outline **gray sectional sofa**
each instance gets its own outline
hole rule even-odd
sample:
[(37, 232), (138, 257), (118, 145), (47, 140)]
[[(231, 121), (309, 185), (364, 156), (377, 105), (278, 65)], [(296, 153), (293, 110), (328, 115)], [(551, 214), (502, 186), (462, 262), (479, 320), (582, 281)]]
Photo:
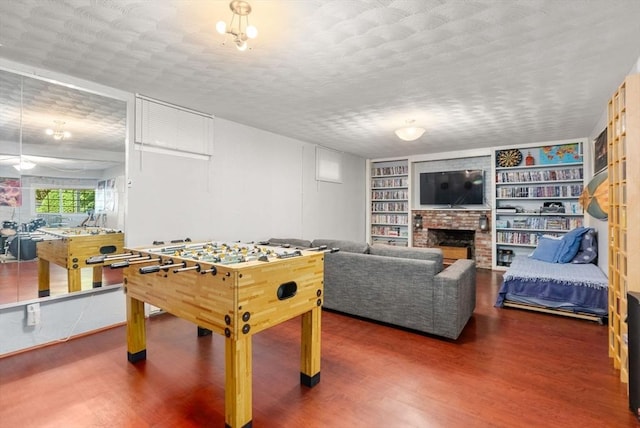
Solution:
[(340, 248), (338, 252), (326, 253), (324, 273), (324, 308), (407, 328), (452, 339), (457, 339), (473, 313), (476, 302), (476, 270), (474, 260), (458, 260), (443, 270), (443, 254), (440, 249), (399, 247), (381, 244), (369, 245), (365, 243), (341, 240), (319, 239), (312, 241), (297, 239), (273, 239), (268, 241), (273, 245), (287, 244), (293, 247), (317, 247), (325, 245), (329, 248)]

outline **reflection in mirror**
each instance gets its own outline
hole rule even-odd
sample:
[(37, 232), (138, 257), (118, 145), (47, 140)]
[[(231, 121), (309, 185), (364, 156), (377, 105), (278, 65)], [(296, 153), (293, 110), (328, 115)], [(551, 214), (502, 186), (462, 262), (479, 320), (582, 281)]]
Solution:
[(0, 70), (0, 220), (0, 305), (123, 282), (121, 270), (102, 269), (102, 265), (87, 265), (87, 257), (102, 255), (112, 249), (111, 240), (120, 241), (124, 227), (124, 211), (126, 115), (126, 102), (44, 80)]

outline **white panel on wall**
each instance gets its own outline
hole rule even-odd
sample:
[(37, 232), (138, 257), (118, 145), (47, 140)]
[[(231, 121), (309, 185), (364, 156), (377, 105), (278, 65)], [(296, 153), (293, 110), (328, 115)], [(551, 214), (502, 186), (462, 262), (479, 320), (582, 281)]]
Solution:
[[(26, 306), (34, 301), (23, 301), (16, 305), (8, 305), (0, 306), (0, 330), (2, 334), (0, 342), (0, 356), (29, 348), (34, 348), (47, 344), (60, 343), (73, 337), (126, 321), (126, 308), (124, 296), (121, 286), (105, 286), (105, 287), (42, 299), (38, 300), (41, 310), (40, 324), (32, 327), (26, 325)], [(122, 344), (127, 344), (124, 337)]]
[(209, 115), (140, 96), (136, 96), (135, 121), (135, 136), (136, 148), (151, 151), (155, 148), (167, 151), (175, 151), (174, 155), (189, 154), (211, 155), (213, 136), (213, 117)]
[(342, 153), (337, 151), (318, 146), (316, 148), (316, 180), (329, 182), (342, 183)]

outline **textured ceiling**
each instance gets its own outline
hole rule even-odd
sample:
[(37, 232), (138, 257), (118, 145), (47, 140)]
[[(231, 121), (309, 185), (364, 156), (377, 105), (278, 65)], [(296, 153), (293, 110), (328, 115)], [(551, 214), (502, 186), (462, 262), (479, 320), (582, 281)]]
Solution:
[[(293, 138), (372, 158), (436, 152), (589, 136), (605, 108), (607, 99), (640, 56), (640, 0), (428, 0), (404, 1), (344, 0), (252, 1), (251, 23), (259, 29), (258, 38), (250, 42), (251, 51), (240, 52), (215, 32), (215, 21), (230, 19), (229, 1), (183, 0), (0, 0), (0, 57), (82, 78), (131, 92), (137, 92)], [(398, 140), (392, 132), (409, 118), (428, 129), (422, 139), (409, 143)]]
[[(69, 171), (91, 169), (100, 170), (124, 163), (125, 159), (124, 147), (126, 132), (126, 103), (121, 101), (82, 91), (57, 84), (0, 70), (0, 165), (11, 165), (19, 163), (19, 154), (27, 155), (22, 159), (36, 163), (40, 167)], [(47, 129), (64, 131), (71, 134), (58, 142), (46, 133)], [(42, 169), (31, 172), (41, 173)]]

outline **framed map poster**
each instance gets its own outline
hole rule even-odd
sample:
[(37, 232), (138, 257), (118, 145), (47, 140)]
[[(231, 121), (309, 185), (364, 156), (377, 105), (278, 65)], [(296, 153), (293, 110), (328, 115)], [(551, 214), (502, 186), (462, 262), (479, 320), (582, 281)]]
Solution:
[(577, 163), (582, 162), (582, 155), (579, 142), (559, 145), (545, 146), (540, 148), (539, 158), (542, 165), (550, 165), (566, 163)]

